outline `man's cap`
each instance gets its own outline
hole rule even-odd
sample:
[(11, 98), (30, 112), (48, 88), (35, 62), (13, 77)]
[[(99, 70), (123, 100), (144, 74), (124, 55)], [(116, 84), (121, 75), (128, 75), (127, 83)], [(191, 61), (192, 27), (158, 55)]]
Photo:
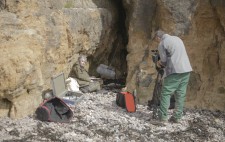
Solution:
[(156, 31), (154, 38), (158, 37), (161, 38), (162, 38), (162, 37), (165, 33), (165, 32), (161, 30), (157, 30), (159, 31)]

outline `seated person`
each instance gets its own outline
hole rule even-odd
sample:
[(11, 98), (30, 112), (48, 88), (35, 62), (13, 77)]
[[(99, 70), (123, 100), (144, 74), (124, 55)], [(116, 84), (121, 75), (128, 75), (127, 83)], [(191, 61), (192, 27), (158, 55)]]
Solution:
[(80, 86), (80, 90), (84, 93), (98, 91), (101, 89), (100, 84), (98, 81), (95, 81), (91, 80), (91, 78), (88, 73), (85, 69), (86, 68), (84, 68), (87, 61), (87, 60), (86, 56), (82, 55), (80, 56), (79, 56), (78, 60), (73, 66), (71, 72), (70, 71), (69, 77), (71, 77), (75, 79), (76, 79), (76, 80)]

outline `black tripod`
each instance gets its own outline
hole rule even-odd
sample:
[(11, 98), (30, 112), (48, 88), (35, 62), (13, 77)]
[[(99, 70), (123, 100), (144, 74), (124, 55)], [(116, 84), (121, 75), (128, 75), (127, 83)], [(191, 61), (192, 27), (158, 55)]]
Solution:
[(158, 118), (158, 112), (157, 114), (158, 108), (158, 107), (160, 104), (160, 97), (162, 85), (162, 77), (164, 72), (163, 69), (157, 69), (158, 73), (157, 72), (157, 77), (155, 82), (155, 86), (154, 87), (152, 100), (149, 100), (148, 103), (148, 108), (151, 110), (153, 110), (153, 117), (154, 119)]
[[(153, 118), (156, 119), (158, 118), (158, 108), (160, 104), (161, 93), (162, 85), (162, 77), (164, 73), (164, 70), (162, 69), (157, 68), (157, 77), (155, 82), (155, 86), (154, 87), (152, 100), (149, 100), (148, 103), (148, 108), (149, 110), (153, 110)], [(170, 99), (170, 104), (169, 109), (174, 109), (175, 107), (175, 98), (173, 94)]]

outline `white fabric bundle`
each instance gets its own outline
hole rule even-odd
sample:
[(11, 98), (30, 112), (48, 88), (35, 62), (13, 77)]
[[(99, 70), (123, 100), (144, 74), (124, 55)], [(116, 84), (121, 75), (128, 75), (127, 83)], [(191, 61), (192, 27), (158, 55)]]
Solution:
[(67, 89), (68, 91), (75, 92), (79, 91), (79, 85), (77, 81), (73, 78), (69, 77), (70, 78), (66, 79), (66, 83)]

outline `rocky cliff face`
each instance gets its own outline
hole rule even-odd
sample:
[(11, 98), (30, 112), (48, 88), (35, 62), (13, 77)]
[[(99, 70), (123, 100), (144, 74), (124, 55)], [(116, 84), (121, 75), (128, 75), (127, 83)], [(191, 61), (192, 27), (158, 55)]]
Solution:
[(225, 58), (224, 54), (225, 50), (225, 2), (221, 0), (136, 0), (84, 0), (44, 0), (40, 1), (32, 0), (0, 0), (0, 51), (1, 55), (0, 66), (0, 116), (9, 116), (13, 118), (22, 117), (32, 113), (41, 101), (41, 92), (50, 87), (50, 77), (63, 71), (67, 77), (72, 65), (76, 61), (79, 54), (84, 53), (88, 55), (90, 73), (95, 74), (96, 65), (103, 63), (109, 65), (115, 66), (118, 71), (118, 76), (121, 77), (126, 74), (127, 87), (129, 91), (136, 89), (140, 95), (139, 100), (142, 104), (151, 97), (156, 74), (149, 50), (157, 48), (156, 42), (150, 40), (156, 29), (160, 28), (171, 34), (180, 36), (184, 41), (193, 69), (187, 94), (187, 107), (196, 107), (201, 108), (225, 110), (225, 82), (224, 78), (225, 70), (224, 66)]
[(56, 75), (63, 71), (67, 77), (73, 63), (76, 61), (79, 54), (84, 53), (90, 55), (94, 54), (97, 49), (103, 45), (107, 48), (114, 40), (117, 27), (117, 11), (115, 4), (111, 1), (93, 1), (89, 0), (85, 1), (75, 0), (58, 0), (60, 1), (50, 0), (39, 1), (33, 0), (19, 0), (17, 1), (1, 0), (0, 23), (0, 44), (0, 52), (1, 54), (0, 69), (1, 74), (0, 79), (0, 116), (21, 117), (34, 112), (35, 109), (41, 101), (41, 92), (47, 88), (51, 88), (50, 83), (51, 76)]
[[(128, 24), (129, 42), (127, 48), (129, 52), (127, 59), (129, 72), (128, 70), (127, 82), (134, 82), (139, 74), (148, 74), (154, 77), (155, 73), (152, 73), (152, 63), (149, 64), (150, 56), (145, 56), (146, 51), (156, 48), (155, 43), (150, 41), (151, 36), (155, 30), (159, 28), (164, 30), (170, 34), (180, 36), (183, 40), (194, 70), (192, 73), (187, 94), (187, 107), (195, 107), (209, 109), (218, 109), (223, 110), (225, 109), (224, 74), (224, 50), (225, 46), (224, 41), (225, 41), (224, 22), (225, 2), (221, 0), (193, 0), (189, 1), (181, 0), (156, 0), (149, 1), (124, 1), (127, 9), (133, 9), (128, 12)], [(133, 84), (128, 84), (132, 91), (135, 87), (139, 89), (139, 94), (146, 94), (141, 97), (143, 101), (148, 98), (147, 94), (151, 93), (152, 84), (148, 87), (136, 86)]]

